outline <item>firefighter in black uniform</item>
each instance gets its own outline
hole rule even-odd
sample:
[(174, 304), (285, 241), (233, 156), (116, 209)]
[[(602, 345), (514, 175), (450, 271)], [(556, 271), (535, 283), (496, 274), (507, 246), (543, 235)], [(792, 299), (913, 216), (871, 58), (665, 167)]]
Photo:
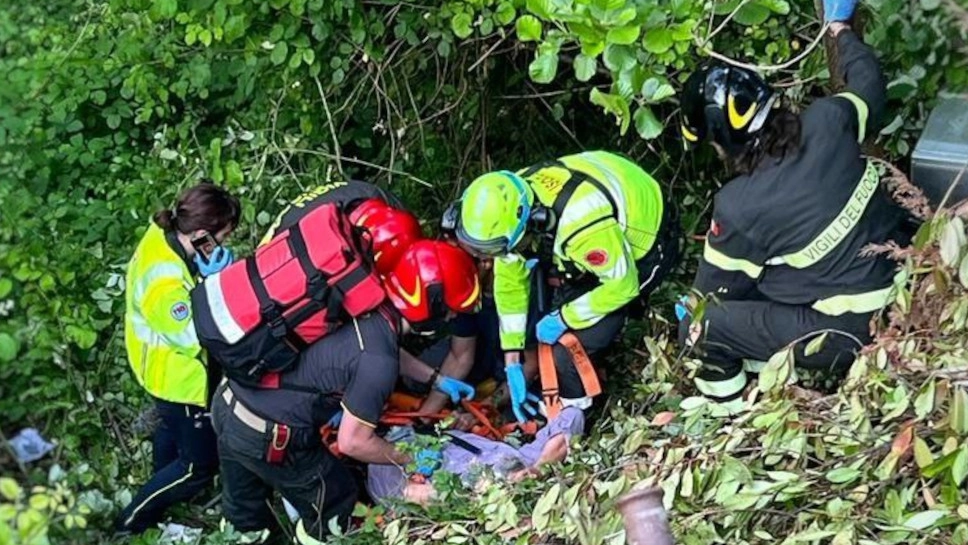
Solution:
[(462, 250), (445, 242), (419, 241), (406, 250), (392, 271), (384, 276), (389, 303), (379, 310), (345, 325), (308, 347), (295, 367), (280, 374), (277, 388), (248, 388), (230, 379), (218, 387), (212, 409), (214, 426), (217, 436), (223, 491), (223, 514), (240, 531), (254, 531), (274, 527), (269, 501), (274, 490), (290, 502), (300, 516), (295, 535), (299, 543), (315, 545), (327, 533), (331, 519), (345, 529), (357, 497), (356, 484), (343, 464), (324, 447), (318, 430), (342, 409), (344, 415), (336, 437), (340, 453), (366, 463), (416, 464), (417, 471), (428, 475), (439, 460), (439, 453), (427, 450), (418, 453), (414, 460), (377, 435), (375, 429), (386, 402), (396, 383), (399, 368), (398, 337), (404, 332), (437, 326), (454, 313), (473, 312), (480, 303), (480, 287), (474, 260)]
[[(705, 364), (696, 377), (697, 388), (706, 396), (737, 409), (747, 382), (744, 363), (754, 365), (794, 342), (796, 366), (840, 372), (850, 366), (856, 350), (870, 341), (869, 321), (891, 299), (896, 266), (888, 257), (864, 255), (864, 247), (893, 240), (904, 243), (900, 227), (905, 217), (879, 183), (878, 170), (860, 151), (866, 136), (877, 133), (886, 102), (885, 81), (873, 51), (856, 36), (847, 22), (852, 16), (856, 0), (825, 0), (826, 19), (839, 51), (839, 72), (846, 82), (846, 92), (817, 100), (798, 116), (783, 107), (775, 107), (776, 95), (753, 71), (721, 64), (710, 65), (688, 77), (681, 98), (683, 116), (682, 135), (691, 143), (707, 140), (739, 175), (716, 193), (712, 220), (693, 290), (709, 297), (700, 321), (693, 323), (690, 303), (679, 307), (681, 344), (692, 348)], [(809, 341), (825, 332), (830, 332), (819, 351), (808, 356), (804, 350)]]

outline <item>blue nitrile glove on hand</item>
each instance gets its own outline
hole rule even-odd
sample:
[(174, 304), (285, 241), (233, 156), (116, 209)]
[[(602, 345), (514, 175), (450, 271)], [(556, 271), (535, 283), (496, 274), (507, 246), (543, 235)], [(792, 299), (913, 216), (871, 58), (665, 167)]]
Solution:
[(687, 295), (682, 295), (676, 303), (675, 306), (675, 314), (677, 318), (681, 323), (684, 319), (691, 314), (687, 306), (691, 297)]
[(327, 421), (326, 426), (335, 429), (339, 427), (344, 414), (344, 410), (339, 410)]
[(824, 18), (826, 22), (837, 22), (848, 21), (853, 15), (857, 4), (857, 0), (823, 0)]
[(471, 399), (475, 394), (475, 389), (467, 383), (451, 377), (441, 375), (436, 380), (434, 385), (437, 390), (449, 396), (453, 404), (457, 404), (463, 399)]
[(555, 344), (568, 328), (561, 316), (560, 311), (555, 311), (545, 316), (537, 323), (536, 330), (536, 337), (539, 342), (549, 344)]
[(216, 247), (211, 256), (206, 260), (199, 254), (195, 254), (194, 261), (202, 277), (206, 277), (219, 272), (227, 267), (233, 262), (234, 258), (232, 251), (228, 248), (220, 245)]
[(420, 474), (426, 477), (430, 477), (441, 464), (442, 461), (442, 457), (439, 451), (428, 449), (422, 449), (416, 456), (414, 460), (416, 467), (416, 471)]
[(535, 396), (527, 392), (527, 387), (521, 363), (513, 363), (506, 366), (505, 369), (511, 400), (511, 406), (516, 418), (520, 423), (524, 423), (528, 419), (524, 416), (526, 412), (533, 417), (537, 415), (537, 410), (535, 407), (540, 400)]

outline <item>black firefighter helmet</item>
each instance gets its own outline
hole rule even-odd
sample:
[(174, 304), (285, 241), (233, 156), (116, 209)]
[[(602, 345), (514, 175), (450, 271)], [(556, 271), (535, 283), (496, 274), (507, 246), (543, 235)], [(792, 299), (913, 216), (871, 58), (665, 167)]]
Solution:
[(740, 152), (764, 125), (775, 98), (772, 89), (754, 72), (746, 69), (717, 62), (708, 64), (690, 75), (686, 82), (680, 98), (682, 117), (681, 133), (688, 143), (696, 144), (707, 138), (718, 144), (731, 154)]

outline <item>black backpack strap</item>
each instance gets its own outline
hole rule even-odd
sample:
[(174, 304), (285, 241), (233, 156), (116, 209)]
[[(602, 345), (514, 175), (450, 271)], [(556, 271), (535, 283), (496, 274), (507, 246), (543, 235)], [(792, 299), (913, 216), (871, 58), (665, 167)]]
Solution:
[[(618, 219), (618, 206), (609, 190), (598, 180), (585, 173), (569, 167), (559, 160), (552, 160), (533, 165), (519, 175), (526, 178), (545, 168), (555, 167), (562, 168), (568, 171), (570, 175), (557, 195), (551, 207), (556, 219), (556, 225), (563, 215), (564, 210), (577, 188), (584, 182), (588, 182), (604, 195), (608, 201), (612, 211), (611, 215), (595, 221), (571, 234), (561, 244), (562, 249), (578, 234), (590, 227), (608, 219)], [(553, 255), (553, 246), (554, 240), (552, 236), (542, 237), (539, 251), (541, 259), (550, 259)]]
[(264, 282), (260, 274), (255, 257), (252, 257), (246, 260), (246, 269), (254, 292), (259, 303), (261, 318), (268, 326), (272, 335), (279, 339), (285, 338), (288, 334), (288, 327), (277, 302), (270, 297)]
[(314, 307), (299, 315), (308, 317), (316, 311), (326, 308), (327, 312), (326, 316), (328, 322), (335, 323), (339, 321), (342, 311), (343, 294), (331, 287), (328, 282), (329, 276), (318, 269), (312, 261), (304, 237), (298, 224), (290, 228), (289, 239), (290, 248), (297, 258), (307, 278), (307, 291), (312, 301), (308, 306)]

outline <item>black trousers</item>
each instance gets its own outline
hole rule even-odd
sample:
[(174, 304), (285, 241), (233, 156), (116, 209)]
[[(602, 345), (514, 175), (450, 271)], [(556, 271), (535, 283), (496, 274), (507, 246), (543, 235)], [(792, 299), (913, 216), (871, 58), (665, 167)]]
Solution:
[[(677, 214), (672, 206), (666, 205), (659, 233), (651, 250), (636, 262), (640, 292), (638, 298), (606, 316), (590, 327), (571, 331), (579, 340), (595, 366), (599, 366), (621, 332), (628, 318), (641, 318), (648, 305), (649, 296), (675, 267), (679, 261), (681, 234)], [(567, 348), (557, 343), (553, 348), (555, 364), (558, 376), (560, 398), (575, 399), (586, 396), (580, 376)], [(566, 282), (552, 291), (552, 309), (556, 309), (594, 289), (599, 285), (597, 279), (586, 278)], [(529, 324), (529, 335), (533, 336), (534, 327)], [(529, 339), (529, 346), (536, 346), (534, 339)]]
[[(694, 355), (702, 359), (704, 366), (697, 375), (697, 387), (706, 396), (723, 401), (734, 399), (742, 395), (746, 382), (744, 360), (766, 361), (774, 354), (796, 341), (794, 356), (796, 367), (842, 373), (851, 365), (858, 350), (870, 341), (869, 324), (873, 313), (856, 314), (848, 313), (838, 316), (825, 315), (805, 305), (790, 305), (764, 300), (728, 300), (716, 303), (712, 301), (706, 306), (699, 333), (697, 328), (690, 332), (691, 324), (689, 318), (680, 323), (679, 335), (680, 345), (692, 348)], [(809, 356), (804, 353), (807, 344), (825, 331), (829, 333), (819, 351)]]
[(174, 403), (156, 399), (155, 404), (159, 422), (153, 436), (153, 466), (154, 474), (119, 515), (115, 523), (117, 530), (140, 533), (158, 524), (168, 508), (175, 504), (190, 500), (211, 483), (217, 471), (218, 463), (215, 451), (215, 437), (209, 417), (203, 408), (186, 404)]
[[(221, 396), (217, 395), (213, 402), (213, 422), (218, 439), (218, 451), (222, 478), (223, 510), (224, 517), (242, 532), (274, 528), (276, 524), (271, 508), (273, 492), (279, 492), (300, 514), (300, 526), (297, 530), (297, 541), (311, 543), (311, 539), (320, 540), (329, 534), (329, 524), (332, 519), (344, 530), (348, 527), (350, 516), (357, 499), (358, 489), (352, 476), (339, 460), (320, 443), (318, 448), (288, 449), (283, 464), (272, 464), (264, 460), (270, 437), (251, 428), (236, 417)], [(303, 533), (308, 534), (309, 540), (304, 538)]]

